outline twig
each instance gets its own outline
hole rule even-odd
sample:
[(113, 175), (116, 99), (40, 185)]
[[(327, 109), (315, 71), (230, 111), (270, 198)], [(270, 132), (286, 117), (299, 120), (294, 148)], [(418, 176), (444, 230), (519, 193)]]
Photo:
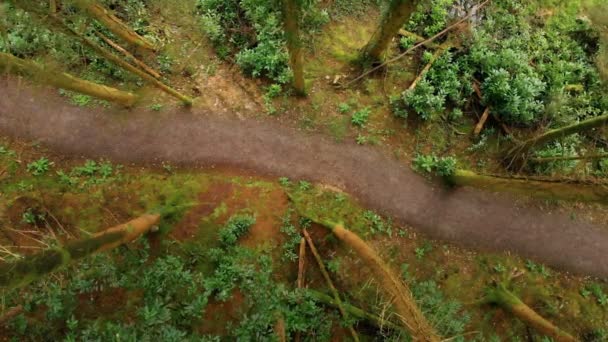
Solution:
[(451, 43), (445, 43), (447, 44), (442, 44), (433, 55), (431, 59), (419, 74), (409, 87), (408, 90), (413, 90), (422, 79), (426, 73), (430, 70), (433, 64), (437, 59), (441, 57), (442, 54), (451, 48)]
[(479, 121), (476, 125), (473, 132), (474, 136), (479, 136), (489, 116), (490, 112), (490, 108), (488, 105), (484, 111)]
[(415, 50), (421, 46), (425, 45), (441, 37), (459, 26), (464, 22), (470, 19), (475, 13), (486, 5), (490, 2), (490, 0), (486, 0), (472, 10), (465, 17), (433, 36), (415, 45), (411, 48), (402, 53), (395, 57), (390, 59), (379, 65), (365, 72), (359, 76), (347, 83), (344, 87), (345, 88), (367, 76), (389, 64), (394, 62), (402, 58), (408, 54)]
[(593, 154), (584, 156), (558, 157), (548, 157), (530, 158), (529, 161), (540, 163), (542, 162), (561, 161), (579, 160), (598, 159), (608, 159), (608, 153), (604, 153), (600, 154)]
[[(346, 319), (348, 319), (348, 314), (344, 307), (341, 299), (338, 292), (333, 283), (317, 250), (311, 238), (306, 229), (304, 229), (303, 234), (311, 250), (311, 251), (317, 262), (320, 270), (332, 294), (342, 316)], [(348, 329), (351, 335), (355, 341), (359, 341), (359, 338), (352, 325), (348, 325)]]

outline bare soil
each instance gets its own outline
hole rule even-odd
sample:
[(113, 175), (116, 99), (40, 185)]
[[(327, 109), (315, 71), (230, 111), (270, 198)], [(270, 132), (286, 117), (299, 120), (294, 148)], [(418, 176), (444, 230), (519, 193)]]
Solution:
[(510, 251), (566, 271), (608, 278), (608, 262), (604, 254), (608, 247), (608, 231), (603, 224), (586, 217), (541, 209), (542, 203), (465, 188), (449, 189), (432, 183), (410, 170), (408, 166), (375, 148), (346, 143), (339, 143), (320, 135), (305, 133), (269, 122), (222, 118), (200, 109), (175, 108), (157, 112), (140, 109), (128, 110), (73, 107), (51, 91), (18, 84), (15, 80), (2, 79), (0, 85), (0, 135), (39, 142), (63, 154), (93, 158), (106, 158), (120, 163), (157, 164), (164, 162), (190, 167), (242, 169), (259, 175), (282, 176), (319, 182), (343, 189), (357, 197), (364, 205), (396, 219), (433, 238), (453, 242), (465, 247), (479, 250)]

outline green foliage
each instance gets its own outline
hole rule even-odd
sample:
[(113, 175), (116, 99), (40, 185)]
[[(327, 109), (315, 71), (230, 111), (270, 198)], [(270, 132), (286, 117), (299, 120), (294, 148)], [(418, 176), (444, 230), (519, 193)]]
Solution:
[(528, 270), (533, 273), (539, 274), (540, 275), (544, 278), (546, 278), (550, 276), (550, 272), (548, 268), (547, 267), (541, 264), (537, 264), (530, 260), (526, 260), (525, 265)]
[(450, 156), (446, 157), (438, 157), (433, 154), (427, 155), (419, 154), (414, 158), (413, 163), (414, 168), (417, 170), (428, 173), (434, 173), (439, 176), (443, 177), (447, 177), (452, 175), (456, 169), (457, 161), (454, 157)]
[[(281, 15), (280, 2), (257, 0), (198, 0), (197, 8), (201, 18), (201, 28), (213, 42), (220, 57), (233, 59), (243, 70), (247, 74), (253, 77), (266, 77), (279, 84), (284, 84), (289, 82), (292, 76), (288, 64), (288, 54), (286, 48)], [(310, 31), (326, 23), (328, 19), (327, 14), (315, 8), (315, 1), (303, 1), (302, 27)]]
[(343, 114), (348, 113), (351, 109), (350, 105), (347, 103), (341, 103), (338, 105), (338, 109), (341, 114)]
[(280, 230), (283, 233), (287, 235), (287, 239), (282, 247), (283, 251), (282, 260), (287, 261), (293, 262), (298, 260), (299, 255), (297, 253), (300, 242), (302, 237), (301, 237), (299, 229), (292, 222), (292, 217), (293, 211), (289, 210), (282, 218), (282, 224)]
[(582, 294), (584, 293), (587, 295), (582, 295), (586, 298), (592, 295), (594, 296), (597, 303), (601, 305), (602, 306), (608, 306), (608, 296), (603, 290), (601, 285), (597, 283), (593, 283), (589, 284), (583, 289)]
[(353, 114), (351, 118), (351, 123), (356, 126), (361, 127), (365, 126), (367, 123), (369, 119), (369, 115), (371, 114), (371, 111), (369, 107), (365, 107), (365, 108), (359, 110), (354, 113)]
[(312, 184), (311, 183), (307, 181), (302, 180), (298, 182), (298, 187), (300, 191), (306, 191), (311, 189), (312, 188)]
[(434, 281), (431, 280), (422, 282), (411, 282), (412, 293), (425, 316), (437, 330), (441, 336), (455, 336), (454, 341), (465, 341), (465, 337), (460, 336), (465, 330), (471, 319), (470, 315), (464, 310), (460, 302), (446, 298)]
[(85, 186), (103, 184), (115, 180), (118, 174), (119, 167), (114, 166), (110, 162), (104, 161), (97, 162), (92, 160), (86, 160), (83, 166), (76, 166), (68, 173), (62, 170), (57, 171), (56, 173), (59, 178), (61, 184), (71, 187), (81, 184)]
[(393, 228), (391, 222), (385, 222), (382, 217), (372, 211), (368, 210), (363, 213), (363, 218), (369, 223), (370, 231), (373, 235), (380, 234), (385, 234), (390, 237), (392, 237), (392, 232)]
[[(452, 53), (446, 52), (433, 63), (433, 67), (426, 73), (414, 89), (405, 91), (398, 97), (394, 97), (391, 102), (393, 113), (398, 117), (407, 118), (407, 110), (412, 110), (424, 120), (432, 120), (444, 112), (448, 107), (452, 107), (456, 110), (466, 105), (467, 99), (472, 93), (472, 78), (471, 71), (466, 63), (459, 59), (455, 60)], [(423, 61), (423, 63), (428, 63), (428, 61)], [(431, 58), (427, 55), (427, 59)]]
[(240, 237), (247, 233), (249, 229), (255, 222), (255, 217), (248, 215), (238, 215), (230, 218), (224, 227), (220, 229), (219, 234), (219, 239), (223, 245), (228, 246), (234, 246), (237, 242)]
[(41, 157), (41, 158), (28, 164), (27, 167), (27, 171), (31, 173), (32, 175), (36, 176), (40, 176), (45, 174), (51, 168), (54, 163), (50, 161), (45, 157)]
[(430, 37), (436, 34), (448, 26), (448, 20), (450, 20), (449, 11), (456, 0), (432, 0), (427, 2), (424, 1), (419, 3), (417, 10), (413, 13), (405, 27), (410, 31), (425, 37)]

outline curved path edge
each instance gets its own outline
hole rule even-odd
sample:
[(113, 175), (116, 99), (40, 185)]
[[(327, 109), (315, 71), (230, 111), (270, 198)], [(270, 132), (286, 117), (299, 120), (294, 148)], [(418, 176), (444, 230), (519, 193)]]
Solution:
[(177, 109), (159, 113), (144, 111), (112, 111), (95, 108), (80, 108), (69, 105), (55, 93), (19, 85), (12, 79), (1, 79), (0, 84), (0, 134), (21, 139), (35, 140), (63, 153), (94, 158), (105, 158), (124, 163), (146, 163), (163, 161), (196, 167), (230, 166), (268, 175), (307, 179), (340, 187), (357, 197), (364, 205), (389, 215), (432, 238), (449, 241), (465, 247), (479, 250), (508, 251), (543, 262), (553, 267), (576, 273), (608, 278), (608, 229), (582, 220), (519, 204), (511, 198), (466, 188), (450, 190), (431, 184), (404, 165), (372, 148), (348, 144), (338, 144), (322, 136), (306, 134), (268, 122), (222, 119), (200, 112)]

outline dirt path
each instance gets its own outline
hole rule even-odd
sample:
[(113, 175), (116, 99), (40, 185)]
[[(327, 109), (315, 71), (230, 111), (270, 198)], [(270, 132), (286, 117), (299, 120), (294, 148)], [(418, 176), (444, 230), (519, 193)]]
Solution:
[(337, 144), (319, 135), (308, 135), (267, 122), (222, 120), (203, 113), (180, 110), (159, 112), (108, 112), (98, 109), (72, 107), (56, 96), (26, 88), (19, 89), (13, 81), (0, 80), (0, 134), (38, 141), (63, 153), (94, 158), (102, 157), (125, 163), (131, 162), (142, 163), (165, 161), (182, 165), (207, 167), (226, 166), (241, 168), (258, 173), (319, 181), (345, 189), (357, 197), (367, 206), (394, 217), (431, 237), (450, 241), (469, 248), (485, 250), (510, 251), (535, 259), (564, 270), (607, 278), (608, 274), (608, 229), (561, 214), (545, 212), (531, 206), (514, 203), (514, 199), (469, 189), (446, 190), (433, 185), (401, 164), (372, 148), (346, 144)]

